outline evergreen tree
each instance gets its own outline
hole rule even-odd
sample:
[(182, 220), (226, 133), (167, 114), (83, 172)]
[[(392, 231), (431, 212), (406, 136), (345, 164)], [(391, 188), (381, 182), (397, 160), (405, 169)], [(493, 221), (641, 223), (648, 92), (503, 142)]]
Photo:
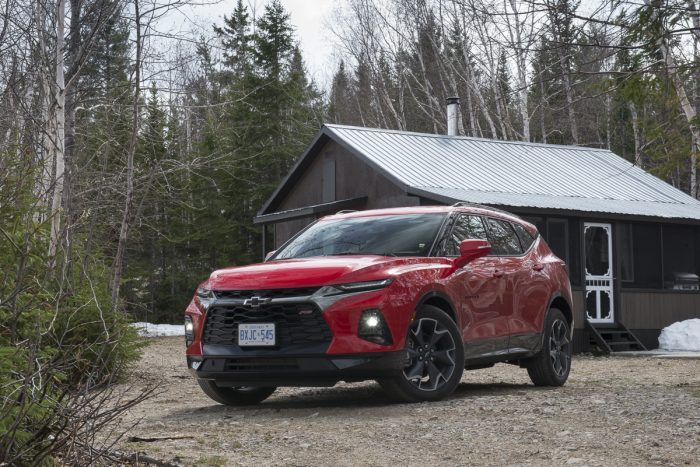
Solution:
[(232, 14), (228, 17), (224, 16), (224, 25), (221, 27), (214, 25), (214, 31), (221, 40), (224, 51), (224, 65), (233, 73), (235, 77), (239, 78), (250, 71), (250, 64), (252, 51), (251, 48), (253, 37), (250, 31), (251, 23), (248, 11), (242, 0), (238, 0), (235, 8)]
[(253, 51), (253, 55), (258, 74), (261, 78), (280, 83), (283, 77), (283, 73), (288, 70), (295, 48), (293, 37), (293, 29), (290, 23), (290, 15), (286, 11), (279, 0), (274, 0), (266, 5), (264, 15), (258, 19), (256, 26), (256, 32), (254, 36), (255, 49)]
[(497, 73), (497, 84), (499, 88), (499, 91), (504, 101), (503, 105), (506, 107), (510, 106), (512, 102), (512, 95), (511, 97), (512, 90), (510, 81), (511, 81), (510, 73), (508, 69), (508, 64), (505, 49), (500, 49)]
[(335, 73), (332, 82), (329, 100), (329, 108), (328, 117), (331, 122), (345, 124), (355, 124), (352, 117), (354, 113), (351, 111), (353, 103), (352, 100), (353, 99), (350, 79), (345, 68), (345, 62), (341, 60)]
[(166, 153), (165, 140), (165, 135), (166, 117), (165, 112), (161, 109), (155, 82), (153, 82), (150, 89), (150, 93), (147, 105), (144, 133), (142, 139), (142, 151), (147, 162), (151, 165), (158, 163), (164, 158)]

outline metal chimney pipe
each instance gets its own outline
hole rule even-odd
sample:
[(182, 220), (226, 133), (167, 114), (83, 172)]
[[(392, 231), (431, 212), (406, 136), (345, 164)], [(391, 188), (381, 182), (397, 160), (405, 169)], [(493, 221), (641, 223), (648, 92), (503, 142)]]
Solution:
[(454, 96), (446, 98), (447, 108), (447, 136), (458, 136), (458, 129), (459, 109), (460, 101), (459, 97)]

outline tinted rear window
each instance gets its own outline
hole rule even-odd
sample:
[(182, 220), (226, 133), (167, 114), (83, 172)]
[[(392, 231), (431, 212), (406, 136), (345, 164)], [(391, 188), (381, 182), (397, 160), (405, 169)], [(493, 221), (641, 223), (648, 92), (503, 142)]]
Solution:
[(523, 249), (523, 251), (527, 251), (534, 242), (535, 238), (521, 225), (517, 223), (511, 223), (519, 239)]
[(490, 218), (486, 218), (486, 222), (488, 229), (489, 240), (492, 246), (492, 254), (505, 256), (518, 255), (522, 253), (522, 249), (518, 238), (509, 222), (498, 219)]

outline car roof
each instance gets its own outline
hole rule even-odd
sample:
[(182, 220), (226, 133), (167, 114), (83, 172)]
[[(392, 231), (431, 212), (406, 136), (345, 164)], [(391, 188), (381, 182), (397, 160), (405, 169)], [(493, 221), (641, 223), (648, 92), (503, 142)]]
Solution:
[(485, 206), (463, 205), (457, 205), (453, 206), (420, 206), (389, 208), (357, 211), (344, 211), (323, 217), (322, 220), (331, 220), (335, 219), (398, 215), (425, 214), (446, 214), (454, 212), (463, 212), (483, 216), (487, 216), (499, 218), (521, 224), (534, 235), (537, 231), (535, 226), (512, 214), (504, 211), (489, 208)]

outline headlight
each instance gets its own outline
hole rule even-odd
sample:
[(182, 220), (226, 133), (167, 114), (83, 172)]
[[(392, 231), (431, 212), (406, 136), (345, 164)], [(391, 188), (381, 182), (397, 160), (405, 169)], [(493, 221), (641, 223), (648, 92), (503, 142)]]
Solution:
[(380, 289), (386, 287), (392, 283), (393, 279), (389, 278), (385, 279), (372, 281), (359, 282), (337, 285), (335, 287), (345, 292), (353, 292), (366, 291)]
[(185, 330), (185, 334), (186, 346), (190, 346), (194, 340), (194, 327), (193, 322), (191, 316), (186, 315), (184, 324)]
[(202, 310), (206, 312), (209, 307), (214, 301), (216, 298), (215, 294), (209, 289), (199, 287), (197, 290), (196, 294)]
[(319, 289), (312, 297), (312, 299), (323, 311), (339, 300), (351, 294), (366, 292), (385, 288), (393, 282), (393, 278), (388, 278), (380, 280), (350, 283), (331, 286), (326, 286)]
[(386, 287), (394, 281), (391, 277), (386, 279), (373, 281), (357, 282), (323, 287), (315, 294), (321, 296), (328, 296), (351, 293), (362, 292), (381, 289)]

